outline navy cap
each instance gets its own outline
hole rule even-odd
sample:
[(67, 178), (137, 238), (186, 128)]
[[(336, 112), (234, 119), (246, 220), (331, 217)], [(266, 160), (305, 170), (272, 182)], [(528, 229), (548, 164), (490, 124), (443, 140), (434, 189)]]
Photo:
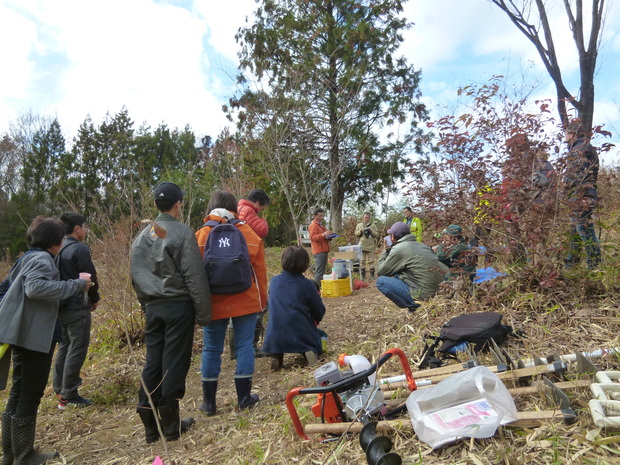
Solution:
[(186, 193), (178, 186), (175, 183), (166, 181), (161, 183), (155, 187), (154, 192), (154, 196), (155, 200), (159, 199), (172, 201), (173, 202), (182, 201), (183, 197)]

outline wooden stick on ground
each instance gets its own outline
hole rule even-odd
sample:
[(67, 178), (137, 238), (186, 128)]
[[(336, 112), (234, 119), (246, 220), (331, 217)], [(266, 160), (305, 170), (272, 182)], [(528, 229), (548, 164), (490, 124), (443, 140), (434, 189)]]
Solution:
[[(518, 412), (516, 421), (503, 425), (507, 427), (531, 428), (540, 426), (547, 421), (564, 421), (564, 414), (559, 410), (547, 410), (549, 411), (522, 412)], [(363, 427), (363, 423), (357, 422), (352, 424), (347, 421), (342, 423), (318, 423), (305, 425), (304, 431), (307, 435), (312, 434), (341, 434), (345, 432), (360, 432)], [(407, 419), (398, 420), (379, 421), (376, 430), (379, 431), (387, 431), (395, 429), (412, 429), (412, 423)]]

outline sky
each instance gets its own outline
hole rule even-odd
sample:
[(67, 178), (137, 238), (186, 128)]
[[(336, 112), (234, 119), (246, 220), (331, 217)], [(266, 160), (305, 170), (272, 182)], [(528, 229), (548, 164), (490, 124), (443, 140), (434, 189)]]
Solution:
[[(0, 62), (4, 71), (0, 74), (0, 134), (4, 133), (20, 114), (28, 112), (58, 118), (68, 141), (74, 138), (80, 125), (89, 114), (96, 126), (101, 123), (107, 113), (114, 115), (125, 106), (136, 127), (146, 124), (154, 128), (160, 124), (182, 128), (188, 125), (196, 134), (216, 137), (229, 123), (220, 109), (236, 91), (237, 50), (234, 34), (251, 19), (256, 6), (254, 0), (98, 0), (0, 0)], [(552, 98), (556, 92), (533, 46), (498, 9), (485, 0), (408, 0), (404, 15), (416, 25), (406, 32), (401, 52), (415, 67), (422, 69), (421, 89), (424, 101), (436, 116), (444, 113), (455, 103), (457, 88), (473, 83), (485, 83), (494, 75), (518, 76), (525, 71), (528, 81), (540, 81), (533, 97)], [(620, 6), (612, 5), (607, 18), (596, 78), (595, 122), (620, 133)], [(569, 90), (576, 93), (578, 65), (573, 43), (563, 15), (552, 21), (560, 60)], [(555, 0), (556, 12), (561, 13), (561, 1)]]

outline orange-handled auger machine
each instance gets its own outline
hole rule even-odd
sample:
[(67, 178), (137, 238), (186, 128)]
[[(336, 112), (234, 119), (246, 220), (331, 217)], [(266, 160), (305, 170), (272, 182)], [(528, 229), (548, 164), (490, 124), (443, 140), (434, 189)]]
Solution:
[[(336, 423), (359, 419), (364, 422), (369, 421), (371, 416), (380, 412), (385, 406), (383, 394), (380, 388), (374, 381), (376, 371), (394, 355), (398, 356), (407, 381), (409, 391), (415, 390), (416, 386), (408, 360), (403, 351), (397, 348), (392, 348), (381, 355), (377, 362), (366, 369), (352, 374), (341, 371), (334, 362), (330, 362), (315, 370), (316, 387), (299, 387), (291, 389), (286, 397), (286, 405), (294, 425), (296, 433), (303, 439), (308, 439), (298, 415), (293, 399), (299, 395), (318, 394), (318, 399), (312, 409), (314, 415), (320, 418), (321, 422)], [(343, 365), (344, 357), (340, 357)]]

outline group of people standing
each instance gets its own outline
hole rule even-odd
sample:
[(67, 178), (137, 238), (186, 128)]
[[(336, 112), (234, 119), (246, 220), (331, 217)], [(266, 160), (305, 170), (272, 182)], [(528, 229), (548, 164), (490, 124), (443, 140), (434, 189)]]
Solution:
[[(231, 193), (221, 190), (214, 192), (208, 203), (203, 227), (194, 234), (188, 226), (178, 221), (185, 193), (175, 183), (163, 182), (154, 189), (155, 204), (161, 214), (137, 236), (132, 246), (131, 267), (133, 285), (146, 314), (145, 340), (147, 349), (137, 410), (145, 429), (146, 443), (159, 440), (158, 418), (166, 440), (176, 440), (195, 422), (191, 417), (180, 419), (179, 399), (184, 397), (186, 379), (190, 365), (194, 323), (203, 327), (203, 346), (201, 364), (202, 403), (198, 409), (208, 416), (216, 415), (216, 401), (226, 330), (232, 324), (236, 365), (234, 380), (239, 409), (252, 408), (260, 399), (252, 390), (255, 356), (255, 332), (257, 317), (269, 307), (269, 317), (263, 349), (272, 356), (272, 370), (281, 369), (284, 353), (300, 353), (315, 357), (321, 352), (321, 343), (317, 326), (326, 312), (318, 290), (303, 274), (308, 269), (309, 255), (302, 247), (293, 246), (284, 250), (281, 261), (283, 272), (272, 279), (269, 296), (267, 292), (267, 273), (263, 240), (269, 230), (267, 222), (258, 215), (269, 204), (269, 198), (263, 191), (256, 189), (238, 203)], [(211, 241), (210, 237), (219, 225), (229, 223), (241, 233), (251, 267), (250, 286), (233, 292), (221, 292), (213, 286), (215, 277), (206, 268), (203, 260), (213, 247), (222, 248), (231, 247), (232, 235)]]
[[(258, 402), (259, 396), (251, 392), (254, 367), (254, 336), (256, 317), (267, 305), (267, 275), (263, 240), (256, 231), (263, 235), (268, 233), (268, 224), (256, 214), (268, 206), (269, 198), (262, 192), (252, 192), (238, 204), (234, 196), (223, 190), (214, 192), (208, 203), (204, 226), (194, 234), (188, 226), (178, 221), (185, 193), (175, 183), (163, 182), (154, 189), (155, 203), (160, 213), (151, 226), (144, 229), (137, 237), (132, 245), (131, 258), (132, 282), (146, 314), (145, 340), (147, 349), (146, 362), (143, 372), (137, 411), (144, 425), (147, 443), (157, 441), (160, 436), (156, 418), (158, 414), (164, 436), (168, 440), (175, 440), (193, 424), (193, 418), (180, 419), (179, 400), (184, 397), (186, 377), (190, 366), (195, 321), (203, 328), (203, 343), (201, 375), (203, 398), (200, 410), (209, 416), (216, 414), (216, 398), (226, 331), (230, 319), (233, 329), (236, 358), (235, 385), (240, 410), (249, 408)], [(242, 291), (228, 294), (211, 293), (208, 275), (203, 262), (209, 236), (216, 224), (231, 223), (239, 230), (244, 240), (252, 271), (250, 287)], [(223, 239), (216, 247), (231, 247)], [(246, 221), (239, 221), (239, 210), (243, 211)]]
[[(326, 312), (316, 285), (302, 275), (309, 266), (309, 255), (302, 246), (288, 247), (282, 255), (282, 273), (274, 278), (268, 304), (267, 273), (263, 240), (269, 230), (268, 222), (258, 215), (270, 202), (263, 190), (255, 189), (238, 202), (231, 193), (220, 190), (213, 193), (207, 205), (205, 223), (196, 233), (179, 221), (185, 192), (173, 182), (162, 182), (152, 191), (159, 216), (138, 234), (131, 247), (131, 271), (132, 283), (145, 314), (146, 361), (141, 376), (137, 412), (144, 426), (146, 443), (152, 443), (160, 439), (175, 440), (194, 423), (191, 417), (181, 419), (179, 401), (185, 394), (186, 378), (190, 367), (195, 323), (204, 328), (201, 374), (203, 400), (199, 409), (209, 416), (216, 414), (216, 400), (226, 328), (232, 325), (236, 363), (234, 381), (239, 409), (248, 409), (260, 400), (252, 390), (255, 354), (255, 330), (257, 316), (269, 306), (270, 316), (263, 348), (272, 355), (272, 369), (281, 369), (284, 353), (301, 353), (316, 359), (322, 348), (318, 325)], [(83, 243), (87, 233), (85, 217), (69, 212), (58, 219), (38, 216), (27, 230), (28, 250), (14, 265), (8, 278), (0, 286), (0, 387), (6, 387), (11, 360), (13, 364), (12, 384), (5, 412), (1, 415), (3, 459), (5, 465), (41, 464), (58, 455), (56, 451), (42, 452), (34, 448), (37, 411), (48, 380), (56, 344), (59, 348), (54, 365), (53, 387), (58, 397), (58, 409), (91, 406), (92, 401), (81, 396), (78, 389), (81, 384), (80, 371), (85, 359), (90, 339), (91, 312), (97, 308), (100, 299), (97, 275), (87, 246)], [(233, 292), (217, 292), (202, 259), (213, 247), (230, 247), (229, 238), (220, 237), (219, 243), (208, 239), (218, 225), (228, 223), (240, 234), (251, 272), (247, 287)]]
[[(147, 444), (160, 440), (160, 426), (165, 440), (175, 440), (195, 422), (192, 417), (181, 419), (179, 401), (184, 397), (186, 379), (190, 366), (195, 323), (203, 327), (203, 347), (201, 363), (202, 401), (199, 409), (209, 416), (216, 414), (216, 400), (226, 328), (232, 324), (236, 362), (234, 380), (239, 409), (248, 409), (260, 400), (252, 391), (257, 317), (269, 307), (269, 318), (263, 350), (272, 355), (272, 370), (281, 369), (285, 353), (304, 353), (309, 361), (322, 351), (318, 326), (326, 312), (318, 290), (325, 271), (332, 232), (323, 223), (325, 210), (316, 209), (309, 230), (315, 265), (315, 283), (303, 276), (309, 266), (309, 255), (302, 246), (287, 247), (281, 257), (282, 273), (272, 279), (268, 297), (264, 241), (270, 227), (259, 215), (269, 204), (269, 197), (257, 188), (239, 203), (230, 192), (215, 191), (208, 202), (204, 226), (195, 233), (179, 220), (185, 192), (173, 182), (163, 182), (154, 189), (154, 201), (160, 215), (134, 239), (131, 250), (131, 277), (138, 299), (145, 312), (146, 363), (142, 372), (137, 411), (143, 424)], [(57, 452), (42, 452), (34, 448), (37, 411), (48, 380), (56, 345), (60, 344), (53, 369), (53, 387), (58, 399), (58, 409), (89, 406), (93, 403), (79, 394), (81, 371), (90, 341), (91, 312), (97, 308), (100, 299), (97, 275), (85, 240), (87, 232), (86, 218), (71, 212), (58, 219), (37, 216), (26, 232), (29, 249), (14, 265), (0, 288), (0, 386), (5, 388), (11, 359), (13, 364), (12, 384), (5, 411), (1, 414), (3, 461), (5, 465), (39, 465), (55, 456)], [(471, 263), (464, 262), (468, 248), (461, 227), (452, 224), (443, 231), (442, 243), (434, 250), (422, 243), (422, 221), (406, 206), (403, 220), (395, 223), (386, 231), (385, 246), (375, 266), (375, 254), (380, 234), (368, 211), (354, 230), (362, 250), (361, 279), (376, 278), (376, 287), (399, 307), (415, 312), (419, 300), (435, 295), (441, 282), (456, 275), (472, 275)], [(563, 181), (571, 204), (573, 229), (567, 267), (575, 264), (580, 246), (584, 246), (589, 268), (597, 266), (602, 256), (592, 217), (597, 200), (598, 156), (578, 121), (567, 125), (568, 163), (571, 168)], [(212, 292), (203, 260), (215, 224), (231, 223), (242, 235), (252, 271), (249, 287), (234, 293)], [(216, 247), (229, 247), (224, 240)]]
[(39, 216), (29, 226), (26, 236), (29, 250), (16, 261), (8, 277), (0, 286), (0, 341), (6, 350), (0, 360), (0, 384), (5, 388), (11, 360), (13, 364), (12, 384), (5, 410), (1, 416), (2, 433), (3, 465), (37, 465), (57, 456), (57, 452), (42, 452), (34, 448), (34, 443), (38, 408), (48, 380), (56, 344), (60, 344), (54, 367), (53, 386), (58, 398), (58, 408), (63, 411), (70, 405), (86, 407), (93, 403), (79, 394), (78, 389), (81, 383), (80, 372), (86, 356), (90, 338), (91, 311), (96, 308), (99, 300), (96, 272), (87, 246), (83, 244), (87, 230), (84, 217), (70, 212), (59, 219)]

